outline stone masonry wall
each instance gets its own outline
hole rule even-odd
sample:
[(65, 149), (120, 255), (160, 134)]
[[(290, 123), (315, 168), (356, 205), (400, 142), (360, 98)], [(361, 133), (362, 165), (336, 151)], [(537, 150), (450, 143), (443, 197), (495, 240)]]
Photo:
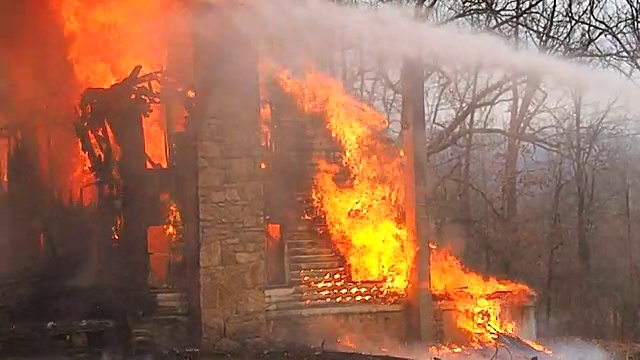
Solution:
[(343, 350), (352, 351), (353, 349), (344, 348), (338, 345), (347, 339), (357, 346), (360, 351), (369, 352), (377, 352), (381, 349), (388, 349), (397, 347), (404, 342), (406, 335), (405, 315), (400, 306), (372, 305), (355, 305), (345, 308), (308, 309), (293, 311), (289, 314), (270, 315), (268, 319), (268, 332), (269, 338), (277, 342), (300, 344), (319, 347), (323, 345), (329, 349), (339, 348)]
[(265, 234), (263, 222), (263, 185), (259, 163), (262, 155), (260, 140), (257, 58), (250, 44), (236, 31), (229, 20), (228, 11), (234, 10), (208, 7), (205, 22), (216, 26), (203, 38), (196, 40), (196, 90), (201, 124), (198, 139), (198, 180), (200, 224), (200, 292), (203, 349), (210, 349), (222, 338), (240, 341), (262, 337), (265, 331)]

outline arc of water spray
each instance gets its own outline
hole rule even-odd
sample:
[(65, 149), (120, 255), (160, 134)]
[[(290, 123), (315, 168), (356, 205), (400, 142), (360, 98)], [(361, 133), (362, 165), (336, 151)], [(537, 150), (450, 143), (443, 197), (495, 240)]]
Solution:
[[(582, 92), (590, 92), (598, 99), (605, 101), (617, 99), (632, 108), (640, 94), (640, 87), (616, 73), (594, 68), (532, 50), (516, 50), (501, 38), (481, 33), (474, 33), (450, 26), (437, 26), (433, 24), (417, 23), (400, 8), (391, 6), (376, 10), (339, 6), (323, 0), (270, 0), (251, 2), (235, 13), (234, 20), (238, 27), (258, 41), (263, 40), (278, 42), (291, 49), (298, 48), (305, 51), (320, 54), (327, 51), (327, 44), (333, 41), (338, 29), (343, 40), (362, 47), (369, 56), (398, 61), (408, 56), (420, 55), (430, 62), (442, 65), (465, 67), (473, 70), (479, 66), (523, 76), (536, 77)], [(292, 57), (295, 51), (286, 53)]]

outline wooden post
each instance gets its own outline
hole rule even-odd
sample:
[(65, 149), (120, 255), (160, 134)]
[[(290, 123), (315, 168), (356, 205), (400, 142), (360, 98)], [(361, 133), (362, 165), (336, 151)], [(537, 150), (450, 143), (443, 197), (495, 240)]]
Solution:
[(430, 258), (429, 235), (430, 229), (426, 199), (427, 197), (426, 178), (426, 130), (424, 100), (424, 69), (418, 60), (409, 59), (403, 64), (402, 77), (403, 100), (402, 105), (403, 142), (406, 162), (405, 167), (406, 216), (408, 236), (413, 239), (418, 247), (410, 297), (411, 308), (410, 327), (411, 332), (418, 331), (420, 340), (425, 343), (433, 343), (435, 338), (432, 295), (430, 288)]
[(116, 120), (126, 127), (126, 131), (117, 131), (118, 141), (122, 152), (122, 156), (119, 165), (122, 182), (122, 227), (119, 252), (124, 264), (123, 268), (124, 272), (119, 280), (125, 290), (131, 298), (129, 298), (128, 310), (134, 310), (143, 304), (139, 302), (148, 291), (148, 285), (149, 263), (147, 241), (146, 210), (146, 158), (142, 117), (137, 111), (133, 109), (122, 113), (123, 118)]

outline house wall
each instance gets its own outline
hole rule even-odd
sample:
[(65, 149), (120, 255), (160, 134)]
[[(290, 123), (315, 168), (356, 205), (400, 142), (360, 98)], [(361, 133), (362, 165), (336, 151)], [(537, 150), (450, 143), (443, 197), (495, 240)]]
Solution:
[(367, 304), (363, 305), (352, 305), (321, 308), (308, 308), (283, 311), (270, 311), (267, 315), (267, 335), (270, 339), (278, 342), (302, 344), (330, 349), (337, 348), (348, 350), (350, 346), (356, 348), (360, 351), (376, 352), (396, 348), (406, 340), (406, 330), (405, 313), (402, 305), (380, 305)]
[[(347, 350), (351, 347), (364, 351), (375, 352), (397, 348), (406, 342), (409, 337), (406, 318), (407, 314), (403, 305), (345, 304), (329, 307), (306, 307), (283, 310), (267, 310), (267, 337), (278, 342), (288, 342), (328, 348), (338, 347)], [(439, 301), (435, 310), (435, 319), (437, 343), (464, 344), (468, 341), (468, 335), (456, 326), (456, 312), (450, 303)], [(518, 326), (518, 336), (535, 341), (535, 320), (533, 303), (528, 303), (521, 306), (517, 306), (510, 310)], [(281, 290), (279, 295), (271, 290), (268, 302), (276, 302), (275, 296), (285, 297), (291, 295)]]

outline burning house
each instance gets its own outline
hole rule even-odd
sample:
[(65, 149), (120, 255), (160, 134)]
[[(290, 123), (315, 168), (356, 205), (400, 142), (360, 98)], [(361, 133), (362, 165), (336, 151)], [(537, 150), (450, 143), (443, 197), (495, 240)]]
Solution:
[[(534, 292), (523, 284), (483, 277), (465, 268), (448, 250), (434, 244), (431, 250), (430, 281), (420, 282), (414, 275), (418, 244), (407, 234), (405, 194), (405, 152), (386, 137), (387, 119), (374, 109), (348, 94), (337, 81), (317, 70), (299, 74), (265, 64), (251, 42), (230, 20), (233, 5), (181, 0), (141, 1), (110, 0), (107, 4), (73, 0), (50, 0), (41, 21), (60, 30), (59, 43), (44, 47), (61, 58), (70, 80), (51, 79), (49, 74), (35, 74), (50, 53), (20, 65), (18, 59), (31, 54), (11, 43), (3, 45), (11, 55), (8, 76), (21, 95), (7, 94), (11, 106), (3, 110), (8, 129), (20, 129), (8, 136), (3, 165), (3, 196), (37, 201), (20, 213), (26, 219), (41, 219), (13, 235), (7, 249), (18, 247), (32, 255), (33, 284), (42, 284), (41, 275), (74, 258), (79, 263), (43, 286), (21, 290), (27, 293), (68, 296), (61, 288), (102, 289), (100, 299), (79, 297), (78, 302), (110, 307), (115, 320), (127, 318), (128, 332), (167, 347), (192, 344), (212, 349), (223, 337), (237, 341), (264, 339), (338, 344), (361, 334), (383, 347), (412, 339), (410, 307), (419, 307), (414, 294), (418, 288), (429, 288), (434, 299), (436, 338), (442, 343), (478, 347), (494, 344), (499, 336), (535, 337)], [(71, 319), (95, 316), (95, 312), (57, 307), (37, 320), (51, 321), (72, 313)], [(28, 82), (38, 75), (45, 79), (45, 88), (68, 84), (69, 89), (61, 98), (41, 94), (40, 88)], [(203, 18), (215, 27), (215, 33), (184, 30), (198, 27)], [(169, 26), (166, 14), (182, 14), (180, 25)], [(63, 119), (56, 130), (49, 127), (52, 117)], [(43, 105), (31, 106), (33, 99), (43, 100)], [(18, 12), (35, 5), (28, 2)]]

